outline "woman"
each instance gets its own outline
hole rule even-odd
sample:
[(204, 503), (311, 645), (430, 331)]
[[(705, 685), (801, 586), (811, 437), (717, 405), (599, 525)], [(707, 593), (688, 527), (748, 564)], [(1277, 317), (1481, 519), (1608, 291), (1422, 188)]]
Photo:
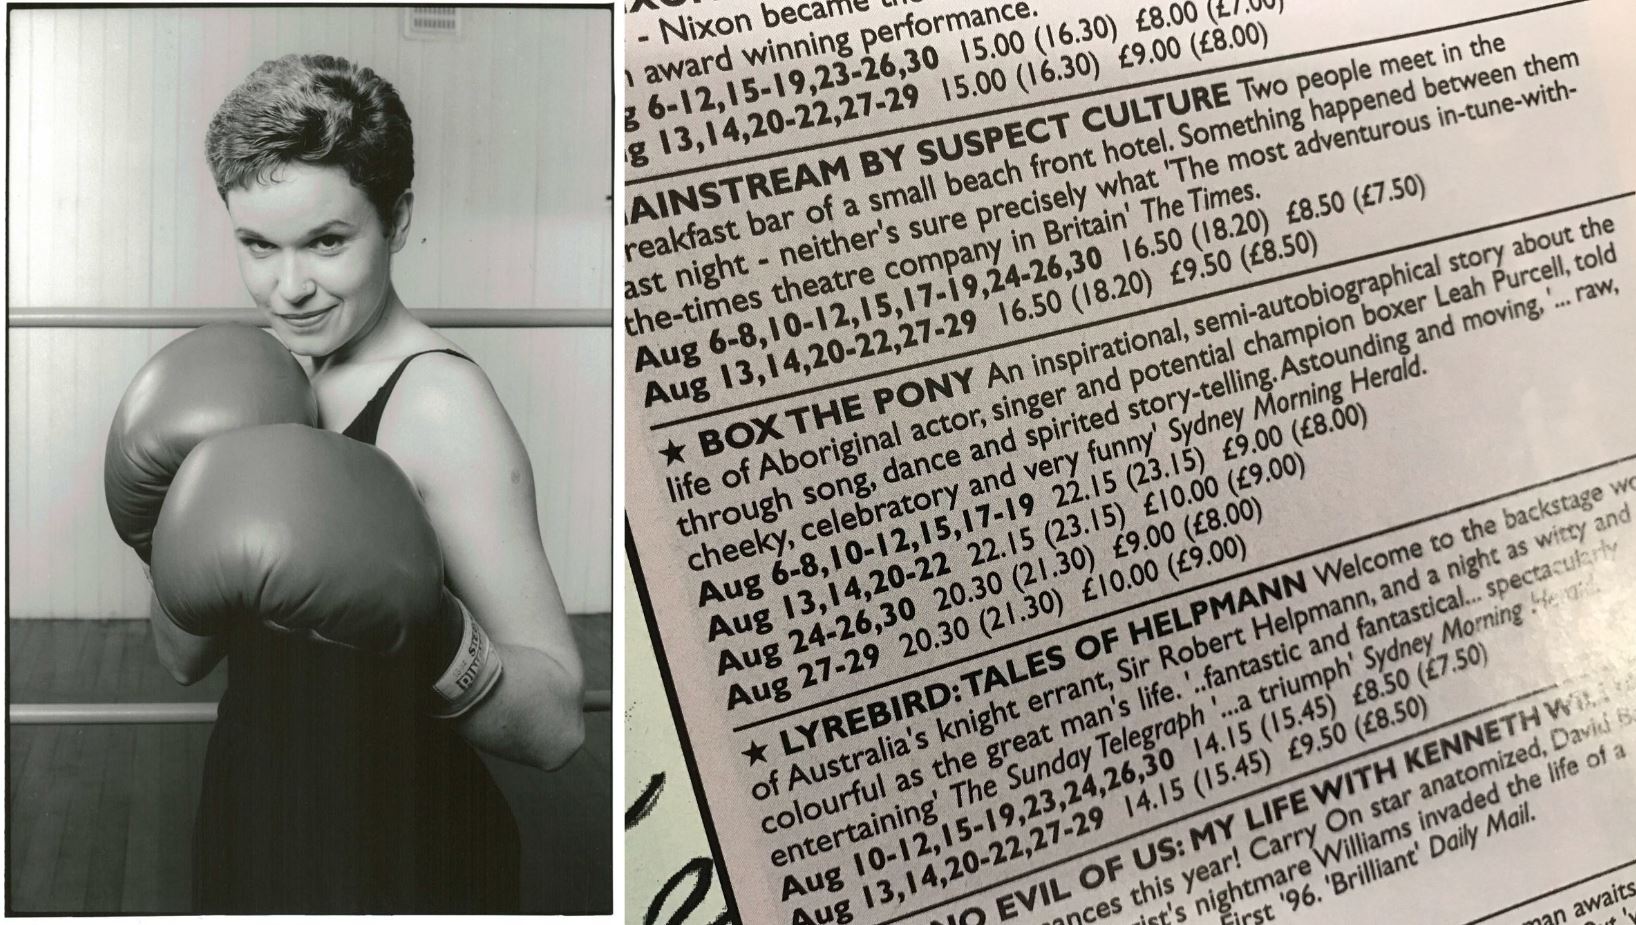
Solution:
[(542, 768), (558, 767), (574, 753), (583, 738), (581, 662), (539, 536), (530, 462), (517, 434), (484, 373), (449, 341), (410, 315), (391, 284), (392, 258), (407, 242), (413, 210), (411, 121), (392, 86), (369, 70), (329, 56), (288, 56), (262, 65), (224, 101), (207, 130), (208, 160), (234, 229), (242, 278), (273, 332), (297, 355), (309, 357), (322, 427), (380, 447), (403, 469), (418, 490), (445, 556), (446, 583), (492, 640), (504, 669), (487, 697), (455, 720), (427, 716), (423, 685), (383, 659), (253, 624), (221, 636), (193, 637), (163, 619), (153, 621), (161, 659), (182, 681), (198, 680), (225, 656), (232, 670), (207, 758), (195, 838), (195, 900), (200, 912), (514, 912), (518, 897), (518, 839), (508, 808), (471, 747)]

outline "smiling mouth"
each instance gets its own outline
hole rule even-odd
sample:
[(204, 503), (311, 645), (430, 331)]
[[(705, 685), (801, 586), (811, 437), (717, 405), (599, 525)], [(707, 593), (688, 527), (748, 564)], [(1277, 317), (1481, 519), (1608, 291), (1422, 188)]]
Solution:
[(297, 327), (311, 326), (334, 309), (335, 305), (317, 311), (277, 315), (282, 322)]

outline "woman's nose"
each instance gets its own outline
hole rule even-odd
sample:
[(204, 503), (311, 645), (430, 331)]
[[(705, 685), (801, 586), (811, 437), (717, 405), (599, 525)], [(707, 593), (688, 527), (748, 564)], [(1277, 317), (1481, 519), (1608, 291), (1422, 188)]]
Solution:
[(312, 296), (315, 290), (315, 285), (299, 258), (292, 256), (286, 258), (278, 279), (278, 294), (282, 300), (289, 304), (300, 304)]

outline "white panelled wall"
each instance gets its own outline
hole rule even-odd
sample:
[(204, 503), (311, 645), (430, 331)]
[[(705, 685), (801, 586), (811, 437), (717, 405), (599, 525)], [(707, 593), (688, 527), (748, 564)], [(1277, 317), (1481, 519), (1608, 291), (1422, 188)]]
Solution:
[[(261, 61), (294, 52), (337, 54), (373, 68), (398, 88), (413, 121), (416, 144), (415, 211), (410, 242), (394, 261), (394, 281), (411, 309), (611, 308), (611, 14), (604, 10), (463, 8), (460, 38), (424, 42), (403, 37), (403, 8), (238, 8), (29, 9), (10, 13), (8, 304), (58, 309), (251, 308), (238, 274), (229, 225), (204, 159), (204, 129), (221, 99)], [(121, 545), (106, 516), (101, 483), (102, 452), (113, 409), (140, 364), (181, 331), (13, 328), (9, 332), (9, 614), (14, 617), (146, 617), (149, 594), (136, 557)], [(448, 329), (492, 378), (533, 459), (545, 545), (570, 612), (593, 613), (611, 610), (611, 330), (606, 328)]]
[[(137, 558), (117, 537), (106, 510), (102, 479), (103, 450), (115, 407), (133, 375), (154, 351), (184, 332), (177, 330), (14, 329), (9, 333), (9, 615), (21, 618), (146, 618), (150, 593)], [(533, 463), (542, 536), (569, 612), (599, 613), (611, 610), (611, 398), (607, 383), (611, 346), (607, 329), (445, 329), (486, 371), (517, 426)]]

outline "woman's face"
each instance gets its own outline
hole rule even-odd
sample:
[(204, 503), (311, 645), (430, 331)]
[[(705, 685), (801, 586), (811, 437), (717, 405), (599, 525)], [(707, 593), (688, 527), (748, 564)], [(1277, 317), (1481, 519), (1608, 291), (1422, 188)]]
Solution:
[(227, 192), (227, 209), (234, 227), (241, 276), (258, 307), (267, 315), (274, 331), (295, 354), (322, 357), (335, 353), (371, 329), (392, 296), (390, 276), (391, 255), (402, 246), (407, 230), (407, 193), (394, 228), (385, 231), (375, 208), (342, 168), (293, 162), (281, 166), (265, 181)]

